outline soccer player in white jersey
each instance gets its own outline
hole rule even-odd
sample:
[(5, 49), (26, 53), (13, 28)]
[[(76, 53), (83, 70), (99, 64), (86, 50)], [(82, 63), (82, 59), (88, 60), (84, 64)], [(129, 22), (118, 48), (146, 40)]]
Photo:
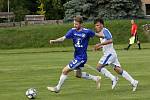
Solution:
[(79, 78), (90, 79), (96, 82), (97, 84), (97, 88), (100, 88), (100, 78), (102, 77), (92, 75), (85, 72), (81, 72), (81, 70), (84, 66), (85, 62), (86, 64), (87, 58), (87, 50), (89, 39), (94, 36), (102, 37), (100, 35), (96, 33), (89, 29), (83, 28), (82, 25), (83, 20), (82, 17), (78, 16), (76, 18), (75, 16), (74, 23), (74, 28), (70, 29), (67, 33), (67, 34), (62, 37), (55, 40), (50, 40), (50, 44), (53, 43), (58, 42), (62, 42), (66, 39), (72, 39), (75, 51), (74, 52), (74, 59), (67, 65), (63, 68), (62, 73), (59, 80), (58, 84), (54, 87), (47, 87), (47, 89), (51, 91), (56, 93), (60, 91), (62, 85), (67, 78), (67, 77), (69, 73), (70, 72), (74, 70), (77, 70), (75, 71), (76, 73), (76, 77)]
[(112, 36), (110, 32), (107, 28), (104, 27), (104, 23), (103, 19), (99, 18), (98, 18), (94, 21), (95, 27), (96, 32), (100, 34), (104, 38), (100, 38), (100, 43), (99, 43), (94, 46), (95, 50), (97, 50), (101, 48), (103, 50), (103, 54), (104, 54), (99, 61), (97, 65), (97, 70), (107, 77), (111, 79), (112, 83), (112, 89), (114, 89), (117, 83), (118, 79), (118, 77), (116, 77), (109, 72), (105, 67), (105, 66), (110, 65), (111, 65), (118, 74), (122, 75), (122, 77), (123, 77), (130, 82), (133, 87), (133, 89), (131, 90), (135, 91), (138, 85), (138, 81), (132, 78), (132, 76), (128, 74), (129, 73), (124, 70), (123, 70), (118, 60), (116, 52), (114, 48), (113, 47), (113, 43)]

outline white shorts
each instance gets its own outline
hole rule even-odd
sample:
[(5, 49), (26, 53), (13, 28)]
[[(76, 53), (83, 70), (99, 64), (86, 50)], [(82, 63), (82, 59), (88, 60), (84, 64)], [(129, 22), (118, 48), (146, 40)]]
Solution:
[(108, 55), (103, 55), (99, 61), (99, 64), (106, 65), (110, 65), (114, 67), (117, 66), (121, 67), (121, 66), (119, 62), (116, 54), (106, 54)]

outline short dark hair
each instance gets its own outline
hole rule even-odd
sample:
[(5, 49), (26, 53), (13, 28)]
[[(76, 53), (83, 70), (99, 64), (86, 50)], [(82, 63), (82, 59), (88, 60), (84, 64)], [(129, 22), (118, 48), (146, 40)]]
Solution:
[(74, 21), (81, 23), (79, 24), (83, 23), (83, 19), (82, 16), (76, 16), (74, 19)]
[(102, 18), (97, 18), (94, 20), (94, 24), (97, 24), (95, 23), (99, 22), (104, 25), (104, 22)]

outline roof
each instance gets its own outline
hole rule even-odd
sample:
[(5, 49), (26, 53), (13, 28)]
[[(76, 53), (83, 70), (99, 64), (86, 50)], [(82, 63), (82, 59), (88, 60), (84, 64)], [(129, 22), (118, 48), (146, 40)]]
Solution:
[(150, 4), (150, 0), (141, 0), (142, 2), (146, 4)]

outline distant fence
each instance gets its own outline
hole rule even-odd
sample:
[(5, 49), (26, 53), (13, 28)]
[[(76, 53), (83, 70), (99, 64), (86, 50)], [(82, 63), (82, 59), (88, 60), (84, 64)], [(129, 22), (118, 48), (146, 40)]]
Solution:
[(63, 20), (45, 20), (43, 21), (22, 21), (22, 24), (24, 22), (26, 24), (24, 25), (28, 25), (41, 24), (63, 24)]
[(0, 23), (0, 27), (18, 27), (19, 26), (20, 27), (30, 25), (43, 24), (62, 24), (63, 22), (63, 20), (46, 20), (42, 21), (35, 21), (37, 22), (33, 21), (27, 22), (26, 21), (16, 22), (2, 23)]
[(26, 25), (31, 24), (43, 24), (43, 22), (45, 18), (45, 16), (43, 15), (25, 15), (25, 20), (24, 18), (25, 22)]
[(26, 15), (25, 18), (25, 23), (26, 25), (33, 24), (59, 24), (63, 23), (63, 20), (45, 20), (45, 16), (43, 15)]
[(10, 22), (8, 23), (0, 23), (0, 27), (14, 27), (15, 25), (15, 23), (14, 22)]
[(0, 12), (0, 18), (2, 22), (3, 22), (5, 23), (0, 23), (0, 27), (10, 27), (14, 26), (14, 24), (15, 14), (12, 12)]
[[(0, 27), (12, 27), (21, 26), (19, 27), (24, 26), (38, 24), (62, 24), (63, 22), (63, 20), (45, 20), (45, 16), (43, 15), (25, 15), (24, 21), (18, 22), (10, 22), (0, 23)], [(0, 13), (0, 18), (7, 18), (8, 17), (8, 13)], [(14, 18), (14, 13), (11, 13), (9, 14), (10, 18)]]
[(8, 18), (6, 19), (10, 18), (14, 18), (15, 16), (16, 15), (12, 12), (0, 12), (0, 18)]

